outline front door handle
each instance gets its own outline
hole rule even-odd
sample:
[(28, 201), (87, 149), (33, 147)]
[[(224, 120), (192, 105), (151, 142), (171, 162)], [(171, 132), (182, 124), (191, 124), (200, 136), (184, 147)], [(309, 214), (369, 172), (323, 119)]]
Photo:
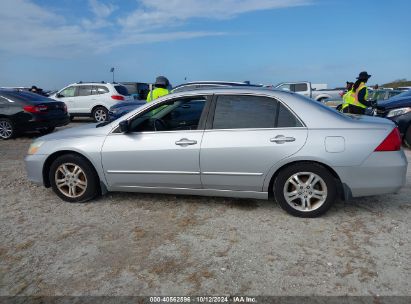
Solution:
[(180, 139), (181, 140), (175, 142), (176, 145), (183, 146), (193, 145), (197, 144), (197, 141), (195, 140), (190, 140), (186, 138), (184, 138)]
[(294, 142), (296, 139), (293, 137), (287, 137), (283, 135), (279, 135), (274, 138), (272, 138), (271, 137), (270, 142), (278, 143), (276, 144), (282, 144), (286, 142)]

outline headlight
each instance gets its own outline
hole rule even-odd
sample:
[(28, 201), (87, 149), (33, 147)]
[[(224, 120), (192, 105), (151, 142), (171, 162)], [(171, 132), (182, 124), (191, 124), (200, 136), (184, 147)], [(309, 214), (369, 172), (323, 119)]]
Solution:
[(409, 107), (405, 107), (407, 108), (400, 108), (389, 111), (389, 114), (388, 112), (387, 117), (393, 117), (403, 115), (407, 113), (411, 112), (411, 108)]
[(42, 141), (34, 141), (30, 146), (28, 150), (28, 154), (31, 155), (36, 154), (44, 142)]

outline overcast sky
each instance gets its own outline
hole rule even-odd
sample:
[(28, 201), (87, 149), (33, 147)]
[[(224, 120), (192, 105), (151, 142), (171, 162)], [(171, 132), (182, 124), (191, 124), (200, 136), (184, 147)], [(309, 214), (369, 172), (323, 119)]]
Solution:
[(365, 0), (361, 1), (345, 0), (113, 0), (1, 0), (0, 19), (0, 86), (26, 86), (37, 85), (46, 89), (58, 89), (70, 83), (80, 81), (109, 81), (111, 77), (110, 67), (116, 67), (116, 81), (154, 81), (156, 75), (166, 75), (174, 85), (187, 81), (204, 80), (250, 81), (254, 83), (274, 84), (283, 81), (307, 80), (317, 83), (327, 83), (331, 86), (341, 86), (348, 80), (353, 80), (363, 69), (372, 74), (371, 83), (382, 83), (401, 78), (411, 79), (411, 0)]

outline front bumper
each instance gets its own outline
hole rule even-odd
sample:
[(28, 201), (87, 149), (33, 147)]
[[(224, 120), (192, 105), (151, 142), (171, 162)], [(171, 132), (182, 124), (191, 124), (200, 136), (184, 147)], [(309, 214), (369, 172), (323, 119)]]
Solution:
[(25, 158), (25, 166), (27, 174), (28, 179), (32, 182), (38, 185), (44, 185), (43, 174), (43, 169), (44, 163), (47, 157), (47, 155), (43, 155), (35, 154), (33, 155), (27, 155)]

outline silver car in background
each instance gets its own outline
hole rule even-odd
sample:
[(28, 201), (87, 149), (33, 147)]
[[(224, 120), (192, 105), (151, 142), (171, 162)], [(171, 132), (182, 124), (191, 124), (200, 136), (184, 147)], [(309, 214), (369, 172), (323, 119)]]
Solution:
[(165, 96), (143, 106), (111, 123), (95, 124), (66, 130), (42, 137), (33, 142), (25, 159), (29, 179), (34, 182), (52, 188), (59, 197), (68, 202), (84, 202), (108, 191), (122, 191), (219, 196), (264, 199), (274, 198), (282, 208), (293, 215), (303, 217), (315, 217), (325, 213), (337, 199), (383, 194), (396, 192), (405, 184), (407, 161), (401, 146), (398, 130), (390, 120), (367, 116), (347, 116), (295, 93), (265, 89), (239, 88), (216, 88), (177, 93)]

